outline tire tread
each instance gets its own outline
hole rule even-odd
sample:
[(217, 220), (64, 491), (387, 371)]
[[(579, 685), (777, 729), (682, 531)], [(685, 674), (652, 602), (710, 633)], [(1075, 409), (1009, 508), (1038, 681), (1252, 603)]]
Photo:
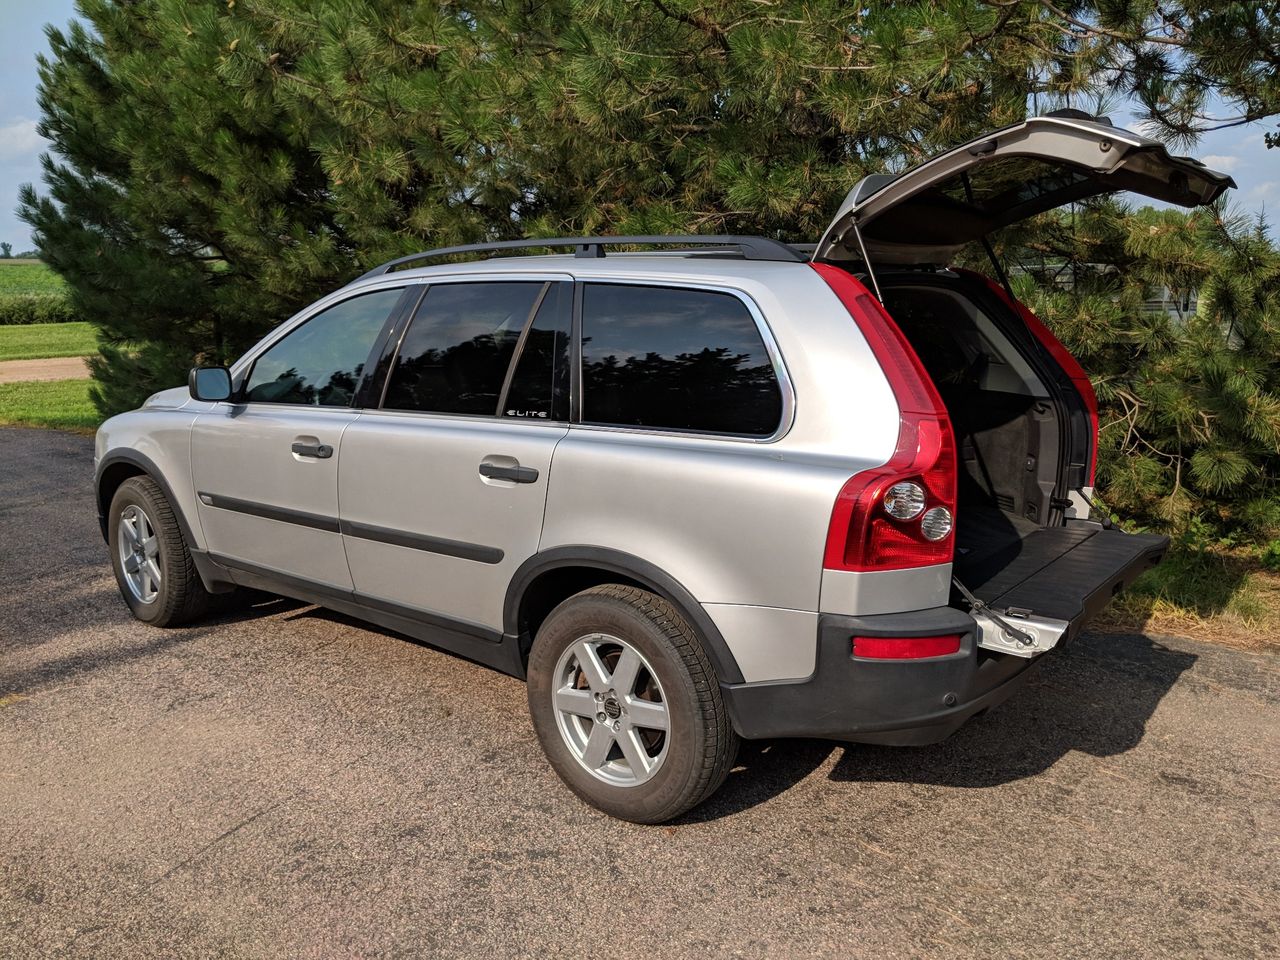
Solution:
[(692, 682), (696, 712), (700, 714), (704, 737), (701, 757), (696, 758), (692, 782), (663, 807), (649, 809), (641, 815), (626, 817), (637, 822), (658, 823), (669, 821), (703, 802), (721, 786), (731, 770), (737, 756), (738, 740), (722, 698), (715, 669), (697, 633), (671, 604), (660, 596), (636, 586), (612, 583), (589, 588), (563, 602), (561, 606), (585, 599), (594, 599), (618, 604), (643, 617), (657, 628), (674, 649)]
[(112, 510), (118, 512), (115, 500), (132, 492), (145, 501), (151, 512), (156, 535), (161, 541), (161, 549), (165, 562), (164, 574), (169, 583), (163, 591), (162, 605), (159, 614), (146, 622), (159, 627), (179, 626), (200, 618), (209, 609), (210, 597), (201, 579), (172, 507), (159, 485), (150, 477), (141, 475), (129, 478), (122, 483), (113, 498)]

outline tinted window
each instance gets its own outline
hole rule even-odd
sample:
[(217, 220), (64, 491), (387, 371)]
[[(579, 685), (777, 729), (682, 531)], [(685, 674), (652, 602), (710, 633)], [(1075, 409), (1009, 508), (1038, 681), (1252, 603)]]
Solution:
[(317, 314), (268, 349), (255, 362), (246, 385), (247, 401), (347, 407), (351, 402), (370, 352), (385, 321), (404, 292), (398, 288), (373, 292), (345, 300)]
[(768, 354), (754, 320), (741, 300), (732, 295), (705, 291), (636, 286), (590, 284), (584, 291), (582, 326), (583, 380), (583, 421), (597, 423), (758, 435), (773, 434), (781, 417), (781, 395)]
[(517, 341), (544, 284), (515, 282), (477, 283), (439, 284), (430, 288), (405, 334), (392, 369), (383, 406), (390, 409), (452, 413), (496, 415), (500, 392)]
[(504, 416), (526, 418), (568, 420), (569, 378), (569, 347), (570, 343), (572, 286), (568, 283), (555, 283), (550, 285), (527, 335), (514, 371), (503, 411)]

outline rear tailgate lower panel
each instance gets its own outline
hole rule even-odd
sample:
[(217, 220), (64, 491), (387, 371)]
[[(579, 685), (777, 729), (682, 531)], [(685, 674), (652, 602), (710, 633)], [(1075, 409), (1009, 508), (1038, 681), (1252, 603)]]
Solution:
[(1131, 534), (1086, 523), (1075, 523), (1067, 526), (1037, 530), (995, 556), (988, 555), (967, 565), (963, 557), (956, 557), (955, 575), (973, 594), (996, 610), (1026, 610), (1040, 617), (1069, 621), (1075, 628), (1102, 610), (1112, 598), (1141, 574), (1157, 564), (1168, 547), (1168, 537), (1150, 534)]

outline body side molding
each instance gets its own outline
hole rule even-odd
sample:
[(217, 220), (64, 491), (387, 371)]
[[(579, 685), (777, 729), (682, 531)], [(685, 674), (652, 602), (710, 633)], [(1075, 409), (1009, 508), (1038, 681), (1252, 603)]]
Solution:
[(411, 549), (489, 564), (499, 563), (505, 555), (500, 548), (402, 531), (299, 511), (288, 508), (238, 499), (201, 491), (197, 495), (201, 502), (208, 506), (272, 520), (308, 527), (361, 539), (384, 543)]
[(197, 495), (198, 499), (207, 506), (266, 519), (278, 521), (334, 533), (339, 533), (339, 522), (337, 518), (314, 514), (296, 510), (199, 491)]

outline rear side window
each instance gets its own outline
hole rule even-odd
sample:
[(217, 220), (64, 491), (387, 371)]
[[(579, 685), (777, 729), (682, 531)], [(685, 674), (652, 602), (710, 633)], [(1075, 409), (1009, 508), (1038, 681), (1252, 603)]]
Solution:
[(569, 411), (572, 284), (564, 282), (550, 284), (526, 336), (513, 373), (501, 414), (505, 417), (550, 420), (567, 420)]
[(536, 282), (466, 282), (432, 285), (405, 333), (392, 368), (383, 404), (385, 409), (495, 416), (503, 383), (520, 335), (544, 285)]
[(402, 296), (403, 289), (394, 288), (352, 297), (321, 311), (278, 341), (257, 358), (245, 386), (246, 401), (337, 407), (350, 406), (372, 348), (387, 318)]
[(759, 329), (743, 301), (730, 294), (699, 290), (613, 284), (588, 284), (584, 291), (582, 315), (583, 422), (599, 424), (765, 436), (777, 430), (782, 412), (781, 390)]

